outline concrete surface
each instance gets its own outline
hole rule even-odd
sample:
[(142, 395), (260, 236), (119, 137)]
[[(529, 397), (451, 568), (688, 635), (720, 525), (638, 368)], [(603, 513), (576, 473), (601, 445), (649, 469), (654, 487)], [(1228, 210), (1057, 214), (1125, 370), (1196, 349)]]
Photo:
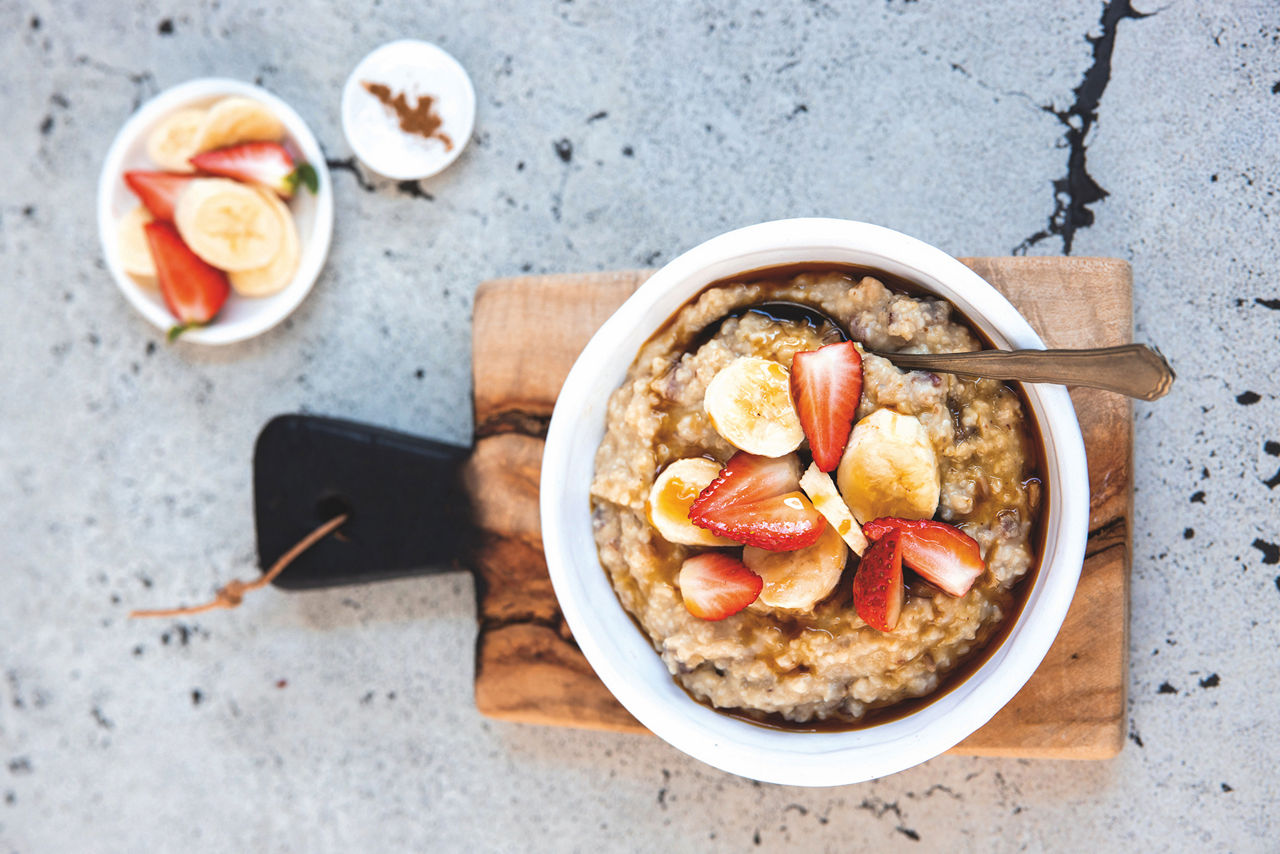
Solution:
[[(264, 12), (257, 3), (0, 2), (5, 180), (0, 191), (0, 630), (0, 851), (683, 850), (918, 848), (961, 850), (1276, 850), (1280, 609), (1280, 431), (1277, 252), (1280, 85), (1280, 15), (1269, 0), (1212, 4), (1146, 0), (1132, 16), (1123, 2), (623, 3), (562, 0), (359, 4), (306, 0)], [(306, 409), (449, 439), (468, 439), (469, 308), (476, 281), (494, 275), (655, 265), (729, 227), (802, 213), (864, 218), (914, 234), (956, 254), (1071, 253), (1125, 257), (1135, 266), (1138, 336), (1161, 346), (1180, 373), (1172, 396), (1138, 409), (1130, 744), (1116, 761), (1083, 764), (943, 758), (876, 783), (823, 791), (755, 785), (697, 764), (656, 740), (501, 724), (479, 718), (471, 701), (475, 605), (469, 577), (450, 575), (308, 594), (258, 593), (240, 610), (174, 623), (128, 622), (127, 608), (199, 600), (224, 580), (255, 574), (249, 462), (256, 430), (273, 414)], [(334, 250), (316, 290), (285, 327), (225, 350), (166, 345), (115, 291), (100, 262), (92, 207), (96, 174), (112, 135), (139, 100), (190, 77), (214, 74), (260, 81), (304, 114), (334, 161), (338, 211)], [(339, 84), (372, 46), (405, 35), (438, 41), (471, 69), (480, 99), (476, 138), (452, 170), (420, 185), (383, 183), (352, 166), (339, 126)]]

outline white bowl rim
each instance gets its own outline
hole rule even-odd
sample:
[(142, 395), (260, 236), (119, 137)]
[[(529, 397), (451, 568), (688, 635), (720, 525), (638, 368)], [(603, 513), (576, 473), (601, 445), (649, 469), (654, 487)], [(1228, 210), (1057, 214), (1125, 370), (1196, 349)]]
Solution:
[(162, 331), (171, 328), (175, 321), (165, 308), (152, 301), (118, 262), (116, 242), (116, 217), (113, 210), (116, 183), (122, 179), (124, 161), (135, 141), (162, 115), (197, 101), (219, 96), (239, 95), (255, 99), (269, 106), (285, 126), (289, 138), (318, 174), (314, 224), (309, 235), (300, 235), (302, 253), (294, 279), (283, 291), (263, 303), (263, 310), (234, 325), (216, 322), (185, 331), (179, 341), (213, 345), (231, 344), (251, 338), (272, 329), (290, 315), (309, 294), (327, 259), (332, 239), (334, 208), (331, 180), (323, 150), (307, 124), (291, 106), (262, 87), (231, 78), (208, 77), (189, 80), (166, 89), (141, 105), (123, 124), (109, 148), (98, 180), (97, 217), (100, 244), (109, 273), (127, 300), (147, 320)]
[[(618, 601), (588, 603), (588, 584), (599, 593), (599, 578), (607, 576), (594, 553), (576, 555), (566, 530), (589, 516), (584, 484), (572, 485), (570, 462), (587, 446), (592, 461), (597, 443), (583, 444), (583, 424), (603, 432), (604, 402), (593, 398), (593, 386), (615, 379), (608, 392), (617, 386), (637, 349), (657, 324), (636, 330), (638, 316), (670, 314), (706, 285), (730, 275), (803, 260), (838, 263), (841, 254), (881, 259), (863, 265), (898, 273), (946, 296), (1000, 347), (1044, 348), (1041, 339), (1007, 300), (977, 274), (946, 253), (907, 235), (869, 223), (823, 218), (802, 218), (754, 224), (713, 238), (685, 252), (652, 275), (594, 335), (566, 378), (551, 419), (542, 460), (540, 509), (544, 551), (557, 598), (578, 646), (608, 689), (644, 726), (683, 752), (717, 768), (760, 781), (803, 786), (835, 786), (864, 781), (906, 769), (946, 751), (983, 725), (1018, 692), (1041, 662), (1061, 627), (1078, 583), (1088, 531), (1089, 490), (1083, 442), (1070, 398), (1063, 386), (1025, 385), (1025, 391), (1042, 432), (1052, 499), (1045, 522), (1043, 559), (1019, 616), (1000, 647), (972, 674), (920, 709), (898, 719), (851, 731), (802, 733), (760, 727), (714, 711), (685, 696)], [(767, 260), (785, 253), (810, 253), (811, 257), (779, 262)], [(667, 685), (657, 682), (653, 661), (661, 670)]]

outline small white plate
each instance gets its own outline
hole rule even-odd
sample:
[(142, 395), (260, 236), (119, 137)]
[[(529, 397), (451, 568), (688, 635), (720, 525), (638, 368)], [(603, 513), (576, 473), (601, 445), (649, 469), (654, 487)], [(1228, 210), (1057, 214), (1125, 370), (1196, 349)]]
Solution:
[[(437, 174), (454, 162), (468, 143), (474, 128), (476, 104), (473, 85), (464, 68), (448, 53), (434, 44), (417, 40), (400, 40), (383, 45), (366, 56), (347, 79), (342, 95), (342, 124), (348, 144), (363, 163), (377, 173), (398, 180), (417, 180)], [(402, 132), (394, 114), (363, 87), (364, 82), (386, 84), (394, 93), (404, 92), (411, 103), (424, 94), (435, 99), (434, 107), (442, 122), (441, 131), (449, 136), (453, 144), (448, 150), (439, 139), (425, 139)]]
[(140, 202), (123, 181), (123, 172), (133, 169), (161, 169), (146, 156), (146, 136), (161, 119), (179, 108), (207, 106), (230, 94), (252, 98), (266, 105), (284, 123), (287, 143), (316, 169), (319, 190), (314, 194), (301, 188), (289, 203), (299, 232), (301, 254), (299, 268), (292, 282), (274, 295), (251, 299), (232, 293), (215, 319), (209, 325), (184, 332), (179, 340), (207, 344), (226, 344), (241, 341), (271, 329), (296, 309), (310, 291), (326, 259), (331, 242), (333, 223), (333, 197), (330, 177), (323, 152), (308, 126), (289, 105), (260, 87), (230, 79), (200, 78), (172, 87), (144, 104), (122, 127), (109, 149), (99, 180), (97, 213), (100, 239), (109, 272), (126, 298), (147, 320), (164, 331), (176, 324), (157, 290), (142, 286), (137, 279), (124, 271), (118, 256), (116, 231), (118, 220)]

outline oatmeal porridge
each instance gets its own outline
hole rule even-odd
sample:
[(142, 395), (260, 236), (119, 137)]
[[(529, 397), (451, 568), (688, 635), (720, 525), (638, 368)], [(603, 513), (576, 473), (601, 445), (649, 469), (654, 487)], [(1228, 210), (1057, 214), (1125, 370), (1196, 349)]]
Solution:
[[(678, 683), (695, 698), (723, 709), (795, 722), (862, 721), (870, 711), (933, 693), (967, 658), (977, 655), (1018, 603), (1017, 585), (1036, 561), (1035, 530), (1041, 499), (1031, 428), (1018, 395), (998, 381), (903, 370), (869, 351), (932, 353), (978, 350), (983, 345), (942, 300), (892, 290), (875, 277), (836, 269), (770, 279), (757, 276), (715, 284), (685, 306), (642, 348), (609, 403), (591, 491), (594, 532), (599, 555), (622, 605), (635, 618)], [(840, 395), (824, 381), (849, 363), (858, 375), (838, 438), (823, 426)], [(750, 309), (777, 300), (814, 306), (844, 326), (852, 346), (837, 327)], [(967, 567), (959, 576), (925, 569), (940, 552), (965, 555), (945, 568)]]

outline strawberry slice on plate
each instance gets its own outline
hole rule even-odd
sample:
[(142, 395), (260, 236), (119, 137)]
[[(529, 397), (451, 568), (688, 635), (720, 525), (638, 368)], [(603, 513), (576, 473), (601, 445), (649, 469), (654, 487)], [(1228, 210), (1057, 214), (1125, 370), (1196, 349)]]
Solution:
[(710, 621), (720, 620), (739, 612), (756, 600), (763, 588), (763, 580), (740, 561), (723, 553), (709, 552), (686, 559), (680, 568), (678, 583), (686, 607), (693, 616)]
[(172, 341), (185, 330), (206, 324), (214, 318), (231, 292), (227, 274), (202, 260), (183, 242), (174, 226), (166, 222), (153, 221), (144, 226), (150, 250), (155, 263), (158, 282), (165, 303), (178, 322), (167, 333), (168, 340)]
[(123, 178), (125, 182), (155, 219), (172, 223), (178, 199), (189, 183), (195, 179), (193, 175), (158, 171), (132, 170), (124, 173)]
[(883, 632), (891, 632), (898, 624), (904, 597), (902, 562), (903, 552), (902, 543), (903, 535), (894, 531), (888, 533), (872, 545), (862, 557), (853, 584), (853, 601), (856, 614), (869, 625)]
[(985, 569), (979, 545), (973, 538), (954, 526), (931, 520), (910, 520), (888, 517), (869, 521), (863, 528), (864, 535), (872, 540), (878, 540), (894, 532), (901, 533), (903, 559), (910, 568), (951, 596), (960, 597), (967, 593)]
[(822, 346), (819, 350), (798, 352), (794, 355), (790, 375), (791, 393), (804, 433), (808, 440), (814, 461), (823, 472), (830, 472), (837, 468), (848, 440), (859, 402), (863, 383), (862, 357), (851, 341)]
[(808, 547), (816, 542), (826, 524), (825, 520), (799, 488), (799, 463), (794, 455), (771, 458), (740, 452), (732, 457), (715, 480), (702, 491), (690, 506), (688, 517), (693, 524), (740, 543), (772, 551), (789, 551)]
[(290, 198), (300, 184), (314, 193), (318, 190), (318, 179), (314, 168), (306, 162), (296, 164), (287, 149), (275, 142), (248, 142), (201, 153), (191, 158), (190, 162), (203, 172), (259, 185), (273, 190), (285, 199)]

